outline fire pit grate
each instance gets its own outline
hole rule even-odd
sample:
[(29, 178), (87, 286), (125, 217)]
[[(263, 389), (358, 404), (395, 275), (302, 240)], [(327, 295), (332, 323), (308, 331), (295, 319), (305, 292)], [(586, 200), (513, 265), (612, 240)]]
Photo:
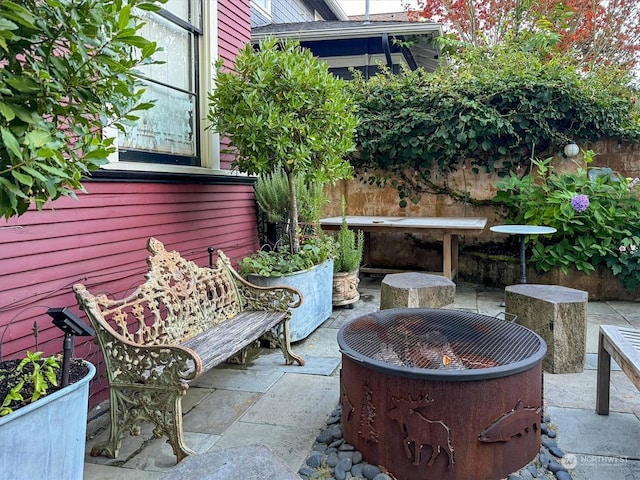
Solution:
[(545, 355), (546, 347), (542, 339), (536, 334), (523, 326), (494, 317), (460, 310), (426, 309), (393, 309), (380, 311), (370, 315), (360, 317), (341, 329), (338, 335), (338, 341), (343, 354), (360, 363), (401, 376), (453, 380), (465, 380), (500, 377), (528, 369)]

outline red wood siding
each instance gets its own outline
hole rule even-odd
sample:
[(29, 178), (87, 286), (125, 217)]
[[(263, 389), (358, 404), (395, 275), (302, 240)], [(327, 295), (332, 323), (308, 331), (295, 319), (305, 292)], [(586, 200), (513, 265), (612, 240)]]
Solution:
[(218, 42), (219, 56), (225, 60), (225, 66), (230, 68), (239, 48), (240, 48), (250, 40), (251, 31), (250, 20), (250, 0), (221, 0), (218, 5)]
[[(71, 288), (74, 283), (84, 283), (93, 293), (106, 292), (119, 298), (143, 282), (146, 269), (146, 241), (151, 236), (158, 238), (171, 250), (177, 250), (185, 257), (203, 266), (208, 264), (207, 247), (215, 246), (236, 261), (258, 248), (255, 205), (251, 185), (213, 185), (94, 182), (84, 183), (89, 194), (79, 194), (79, 200), (64, 198), (54, 202), (53, 209), (29, 213), (0, 225), (0, 330), (2, 354), (5, 359), (22, 356), (26, 350), (35, 351), (36, 345), (31, 331), (35, 321), (39, 327), (38, 348), (48, 355), (62, 351), (62, 336), (46, 314), (48, 307), (67, 307), (86, 321), (84, 315), (80, 313)], [(97, 365), (99, 373), (103, 372), (101, 358), (94, 343), (76, 337), (76, 356), (85, 358)], [(90, 404), (94, 404), (106, 397), (106, 380), (99, 374), (92, 384)]]
[[(233, 68), (233, 61), (238, 52), (246, 43), (250, 41), (251, 32), (250, 17), (250, 0), (221, 0), (218, 4), (218, 56), (223, 59), (225, 67), (230, 69)], [(231, 169), (231, 165), (233, 158), (231, 155), (222, 153), (220, 161), (222, 169)], [(221, 149), (227, 148), (226, 138), (221, 143)]]

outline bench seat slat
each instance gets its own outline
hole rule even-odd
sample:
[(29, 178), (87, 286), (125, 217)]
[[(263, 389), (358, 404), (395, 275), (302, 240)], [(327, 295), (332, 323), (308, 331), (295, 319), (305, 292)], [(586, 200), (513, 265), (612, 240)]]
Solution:
[[(640, 340), (640, 331), (635, 331), (629, 328), (606, 325), (600, 327), (604, 336), (608, 339), (610, 344), (614, 345), (615, 352), (611, 352), (622, 358), (624, 363), (628, 363), (640, 376), (640, 344), (638, 343)], [(640, 383), (634, 382), (639, 389)], [(637, 336), (637, 340), (633, 339)]]
[(208, 329), (182, 344), (195, 351), (200, 357), (205, 371), (223, 362), (245, 347), (249, 345), (262, 336), (264, 332), (276, 326), (286, 317), (286, 313), (256, 311), (254, 312), (240, 312), (233, 317)]

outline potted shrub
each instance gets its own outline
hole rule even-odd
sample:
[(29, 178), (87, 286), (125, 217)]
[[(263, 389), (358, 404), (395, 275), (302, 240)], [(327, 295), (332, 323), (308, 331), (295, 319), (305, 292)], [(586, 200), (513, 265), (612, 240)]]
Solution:
[[(318, 229), (311, 235), (300, 235), (300, 205), (296, 186), (300, 181), (306, 187), (315, 184), (322, 184), (351, 176), (351, 166), (343, 157), (354, 148), (354, 132), (357, 122), (355, 110), (344, 81), (332, 75), (325, 65), (295, 41), (268, 39), (261, 42), (257, 49), (248, 44), (237, 54), (234, 71), (225, 71), (219, 61), (214, 93), (209, 94), (210, 107), (208, 116), (214, 130), (228, 137), (230, 147), (228, 151), (235, 156), (233, 165), (241, 171), (253, 175), (265, 175), (281, 169), (288, 185), (287, 226), (287, 253), (294, 256), (283, 261), (292, 263), (302, 251), (304, 261), (317, 254), (321, 258), (330, 254), (331, 240)], [(330, 303), (328, 312), (296, 332), (296, 319), (291, 319), (292, 341), (302, 339), (331, 314)], [(332, 266), (321, 267), (327, 270), (326, 290), (303, 292), (303, 304), (317, 297), (331, 297)], [(274, 264), (281, 264), (285, 246), (281, 243), (280, 247), (270, 252), (258, 252), (260, 261), (275, 255)], [(288, 278), (293, 286), (300, 288), (301, 278)], [(281, 276), (275, 281), (281, 284), (286, 280)]]
[(283, 171), (279, 169), (271, 173), (258, 176), (254, 189), (260, 216), (277, 227), (261, 250), (241, 260), (239, 265), (241, 274), (257, 285), (266, 286), (282, 285), (293, 286), (300, 290), (305, 300), (293, 312), (290, 324), (291, 341), (297, 341), (303, 339), (328, 318), (332, 312), (331, 292), (333, 265), (335, 253), (335, 244), (332, 237), (324, 234), (318, 225), (321, 207), (326, 202), (321, 185), (315, 183), (305, 184), (301, 178), (296, 178), (296, 196), (299, 204), (298, 218), (301, 225), (301, 247), (297, 253), (292, 253), (290, 249), (289, 234), (291, 229), (288, 221), (289, 197), (288, 180)]
[[(49, 201), (82, 189), (81, 179), (98, 168), (115, 149), (112, 139), (100, 134), (105, 127), (125, 128), (123, 122), (135, 119), (135, 112), (153, 106), (141, 100), (143, 92), (134, 70), (137, 66), (150, 63), (158, 47), (138, 35), (142, 22), (135, 9), (158, 10), (154, 0), (97, 0), (89, 2), (74, 2), (58, 1), (22, 0), (18, 2), (0, 2), (0, 46), (3, 51), (0, 73), (0, 215), (8, 219), (23, 214), (32, 206), (40, 210)], [(0, 376), (6, 380), (8, 390), (0, 398), (3, 414), (0, 418), (0, 465), (11, 478), (52, 478), (81, 479), (83, 475), (85, 438), (88, 406), (88, 383), (95, 373), (95, 367), (82, 361), (85, 370), (80, 379), (57, 390), (51, 385), (57, 367), (54, 359), (41, 359), (39, 354), (29, 353), (24, 360), (0, 362)], [(16, 383), (8, 384), (11, 377)]]
[(271, 172), (281, 167), (287, 177), (289, 188), (289, 212), (291, 252), (296, 254), (300, 248), (297, 195), (295, 187), (296, 177), (300, 177), (307, 183), (316, 181), (322, 184), (351, 176), (351, 166), (343, 157), (354, 148), (354, 133), (357, 122), (354, 105), (343, 80), (332, 75), (325, 64), (315, 57), (309, 50), (301, 48), (297, 41), (287, 40), (281, 43), (276, 39), (265, 39), (255, 50), (249, 43), (240, 51), (235, 61), (235, 71), (223, 71), (222, 60), (217, 63), (218, 70), (214, 90), (209, 96), (209, 119), (214, 130), (228, 137), (230, 147), (227, 151), (235, 155), (234, 166), (243, 172), (257, 175)]
[(352, 308), (352, 304), (361, 298), (357, 289), (359, 282), (359, 268), (362, 261), (364, 245), (364, 233), (359, 229), (357, 233), (349, 229), (346, 220), (346, 202), (343, 196), (342, 203), (342, 222), (341, 227), (335, 236), (336, 244), (336, 252), (334, 260), (333, 287), (332, 300), (333, 306), (345, 306)]

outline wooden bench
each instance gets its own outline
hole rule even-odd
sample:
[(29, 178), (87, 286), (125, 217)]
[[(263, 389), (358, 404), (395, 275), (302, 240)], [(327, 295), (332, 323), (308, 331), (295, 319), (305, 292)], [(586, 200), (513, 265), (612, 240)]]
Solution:
[(640, 390), (640, 330), (610, 325), (601, 325), (599, 332), (597, 374), (596, 407), (596, 412), (601, 415), (608, 415), (609, 411), (611, 358), (613, 358), (633, 384)]
[(139, 431), (138, 424), (144, 421), (155, 424), (154, 436), (166, 436), (179, 462), (194, 452), (186, 446), (183, 435), (181, 400), (188, 388), (188, 382), (249, 346), (263, 336), (280, 347), (284, 355), (286, 364), (304, 364), (303, 358), (293, 353), (290, 346), (289, 325), (291, 309), (301, 305), (302, 295), (294, 287), (258, 287), (247, 282), (233, 269), (228, 258), (219, 250), (215, 268), (201, 267), (183, 258), (175, 251), (167, 252), (160, 241), (150, 237), (147, 248), (150, 252), (146, 282), (125, 298), (116, 301), (104, 295), (91, 295), (82, 284), (76, 284), (73, 288), (80, 306), (91, 322), (103, 354), (110, 387), (110, 435), (107, 442), (93, 447), (91, 456), (103, 454), (111, 458), (117, 457), (124, 433)]

